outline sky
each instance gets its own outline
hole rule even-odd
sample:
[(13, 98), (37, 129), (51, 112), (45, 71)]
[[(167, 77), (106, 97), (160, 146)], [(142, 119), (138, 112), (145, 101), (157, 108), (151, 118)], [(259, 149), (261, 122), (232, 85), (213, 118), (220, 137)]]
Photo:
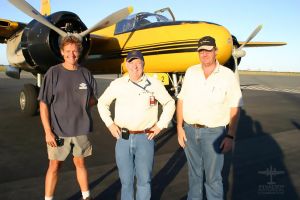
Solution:
[[(298, 48), (300, 45), (300, 27), (299, 29), (300, 15), (299, 11), (300, 5), (300, 0), (253, 0), (249, 1), (233, 0), (206, 1), (198, 0), (137, 0), (113, 0), (109, 1), (99, 0), (50, 0), (52, 13), (64, 10), (76, 13), (87, 26), (90, 27), (108, 15), (122, 8), (133, 5), (134, 13), (141, 12), (151, 12), (166, 7), (170, 7), (175, 16), (176, 20), (192, 20), (213, 22), (224, 26), (229, 30), (231, 34), (236, 36), (239, 41), (245, 41), (250, 34), (258, 25), (262, 24), (263, 28), (252, 41), (285, 42), (288, 45), (276, 47), (245, 48), (247, 55), (242, 60), (238, 69), (245, 70), (274, 71), (291, 72), (300, 72), (300, 54)], [(6, 0), (0, 0), (0, 18), (27, 23), (32, 19), (17, 9)], [(0, 64), (7, 64), (6, 53), (6, 45), (0, 45)], [(27, 0), (28, 3), (38, 10), (40, 9), (40, 0)]]

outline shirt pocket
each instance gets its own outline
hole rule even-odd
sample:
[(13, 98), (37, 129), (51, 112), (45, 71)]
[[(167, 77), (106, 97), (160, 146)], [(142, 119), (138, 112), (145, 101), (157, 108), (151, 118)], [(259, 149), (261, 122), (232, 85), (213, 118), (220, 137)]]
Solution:
[(226, 92), (225, 88), (224, 88), (220, 86), (214, 86), (211, 88), (211, 92), (210, 99), (211, 97), (211, 102), (219, 104), (222, 104), (225, 100)]
[(141, 108), (143, 108), (144, 110), (148, 110), (146, 109), (151, 108), (150, 101), (150, 99), (152, 95), (151, 93), (144, 91), (141, 94), (140, 92), (138, 99), (139, 97), (139, 100)]

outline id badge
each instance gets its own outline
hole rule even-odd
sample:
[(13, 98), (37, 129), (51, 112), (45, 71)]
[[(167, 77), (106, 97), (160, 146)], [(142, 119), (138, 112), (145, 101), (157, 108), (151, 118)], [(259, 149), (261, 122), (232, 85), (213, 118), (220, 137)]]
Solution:
[(149, 98), (149, 102), (150, 106), (155, 106), (156, 104), (156, 100), (154, 96), (152, 94)]

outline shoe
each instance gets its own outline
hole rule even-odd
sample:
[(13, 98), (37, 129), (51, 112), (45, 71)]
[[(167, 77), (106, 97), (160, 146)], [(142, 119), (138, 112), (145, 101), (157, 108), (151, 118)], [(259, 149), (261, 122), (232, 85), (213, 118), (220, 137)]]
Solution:
[(82, 197), (82, 200), (94, 200), (90, 197), (88, 197), (84, 199)]

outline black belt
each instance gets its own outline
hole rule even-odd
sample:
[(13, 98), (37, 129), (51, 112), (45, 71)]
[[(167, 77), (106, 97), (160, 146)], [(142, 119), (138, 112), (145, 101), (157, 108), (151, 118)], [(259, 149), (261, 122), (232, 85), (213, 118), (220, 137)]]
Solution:
[(191, 126), (195, 128), (210, 128), (208, 126), (200, 124), (188, 124)]

